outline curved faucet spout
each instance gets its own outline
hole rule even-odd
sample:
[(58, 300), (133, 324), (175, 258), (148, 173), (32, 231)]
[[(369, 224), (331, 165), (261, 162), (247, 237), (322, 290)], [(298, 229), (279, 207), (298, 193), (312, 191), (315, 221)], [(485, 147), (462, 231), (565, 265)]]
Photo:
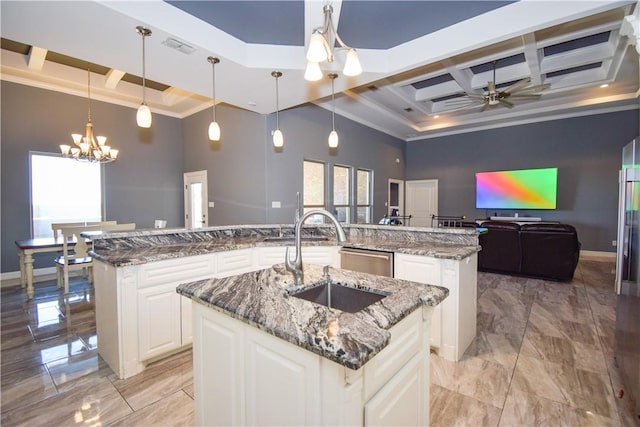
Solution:
[(303, 267), (302, 263), (301, 244), (301, 236), (302, 226), (308, 217), (315, 215), (322, 215), (329, 219), (335, 225), (337, 238), (339, 242), (345, 242), (347, 239), (344, 230), (338, 220), (329, 212), (323, 209), (315, 209), (305, 213), (295, 225), (295, 240), (296, 256), (292, 263), (290, 256), (289, 247), (286, 248), (285, 259), (285, 268), (292, 273), (294, 277), (294, 281), (296, 285), (300, 285), (304, 283)]

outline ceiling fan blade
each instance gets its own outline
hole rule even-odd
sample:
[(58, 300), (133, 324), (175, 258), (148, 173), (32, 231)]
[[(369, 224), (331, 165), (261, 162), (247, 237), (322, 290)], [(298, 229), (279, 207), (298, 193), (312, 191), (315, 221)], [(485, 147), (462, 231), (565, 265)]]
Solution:
[(515, 83), (503, 90), (503, 92), (507, 92), (512, 93), (529, 84), (530, 84), (531, 80), (530, 78), (525, 78)]
[(513, 108), (514, 106), (514, 104), (504, 99), (499, 99), (499, 103), (504, 106), (508, 108)]
[(548, 89), (551, 85), (549, 84), (540, 84), (542, 85), (530, 86), (532, 87), (527, 87), (517, 90), (518, 94), (520, 94), (524, 92), (537, 92)]
[(518, 93), (520, 94), (513, 94), (508, 98), (513, 99), (538, 99), (543, 95), (539, 94), (524, 94)]
[(489, 101), (487, 101), (489, 100), (485, 101), (483, 106), (482, 107), (479, 111), (482, 112), (486, 110), (489, 105)]

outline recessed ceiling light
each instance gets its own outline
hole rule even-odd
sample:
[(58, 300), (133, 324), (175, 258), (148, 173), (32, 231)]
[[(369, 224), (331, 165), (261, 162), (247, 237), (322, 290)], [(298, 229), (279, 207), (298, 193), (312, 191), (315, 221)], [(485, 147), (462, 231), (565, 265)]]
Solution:
[(600, 88), (606, 88), (610, 85), (606, 84), (602, 84), (601, 83)]
[(249, 100), (248, 105), (252, 106), (256, 106), (258, 104), (254, 101), (250, 101)]
[(433, 117), (437, 119), (437, 118), (441, 117), (438, 115), (434, 115)]

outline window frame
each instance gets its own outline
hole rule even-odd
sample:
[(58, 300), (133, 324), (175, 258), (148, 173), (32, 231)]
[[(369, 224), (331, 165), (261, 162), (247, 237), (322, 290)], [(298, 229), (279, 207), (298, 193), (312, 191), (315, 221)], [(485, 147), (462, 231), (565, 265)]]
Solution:
[[(28, 155), (29, 167), (29, 202), (30, 206), (29, 213), (30, 218), (29, 225), (32, 238), (48, 237), (53, 236), (51, 228), (48, 234), (36, 235), (35, 209), (36, 203), (34, 203), (34, 167), (33, 160), (34, 156), (57, 158), (63, 161), (74, 162), (78, 162), (78, 160), (63, 157), (61, 154), (57, 153), (34, 151), (29, 151)], [(78, 222), (83, 220), (92, 221), (96, 219), (103, 221), (105, 217), (105, 193), (104, 170), (103, 164), (95, 164), (99, 169), (100, 205), (99, 210), (100, 218), (85, 218), (78, 221), (71, 218), (53, 218), (51, 223), (62, 222)]]
[[(355, 213), (355, 222), (359, 224), (358, 217), (358, 210), (361, 208), (367, 208), (367, 217), (369, 218), (368, 222), (363, 223), (373, 223), (373, 193), (374, 175), (374, 171), (370, 169), (364, 168), (356, 168), (355, 173), (356, 177), (355, 182)], [(358, 197), (358, 191), (359, 187), (358, 176), (360, 172), (366, 172), (369, 176), (367, 190), (368, 204), (360, 204)]]
[[(355, 167), (342, 164), (333, 163), (331, 170), (331, 205), (332, 211), (335, 215), (338, 208), (346, 208), (345, 221), (339, 221), (344, 224), (349, 224), (353, 222), (354, 195), (353, 187), (354, 181), (353, 171)], [(348, 182), (347, 187), (347, 204), (336, 204), (335, 189), (336, 191), (335, 182), (335, 174), (336, 168), (346, 169)]]

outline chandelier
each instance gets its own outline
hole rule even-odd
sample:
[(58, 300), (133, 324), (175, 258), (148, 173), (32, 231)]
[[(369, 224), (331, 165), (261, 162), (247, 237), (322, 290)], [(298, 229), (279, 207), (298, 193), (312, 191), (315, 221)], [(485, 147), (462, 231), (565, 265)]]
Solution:
[(107, 163), (116, 160), (119, 151), (105, 144), (107, 139), (105, 136), (94, 136), (93, 127), (91, 120), (91, 104), (90, 81), (90, 69), (87, 69), (88, 81), (88, 119), (85, 129), (85, 135), (77, 134), (72, 134), (74, 147), (64, 144), (59, 146), (63, 156), (75, 159), (81, 161)]
[(319, 80), (324, 76), (318, 63), (326, 61), (332, 63), (335, 58), (333, 52), (337, 41), (340, 47), (337, 49), (347, 50), (345, 65), (343, 71), (344, 75), (349, 76), (356, 76), (362, 73), (362, 68), (360, 64), (356, 50), (346, 45), (338, 35), (333, 23), (332, 17), (333, 9), (331, 5), (325, 4), (323, 8), (324, 16), (324, 26), (314, 29), (310, 39), (309, 46), (306, 57), (307, 61), (307, 66), (304, 77), (307, 81), (315, 81)]

